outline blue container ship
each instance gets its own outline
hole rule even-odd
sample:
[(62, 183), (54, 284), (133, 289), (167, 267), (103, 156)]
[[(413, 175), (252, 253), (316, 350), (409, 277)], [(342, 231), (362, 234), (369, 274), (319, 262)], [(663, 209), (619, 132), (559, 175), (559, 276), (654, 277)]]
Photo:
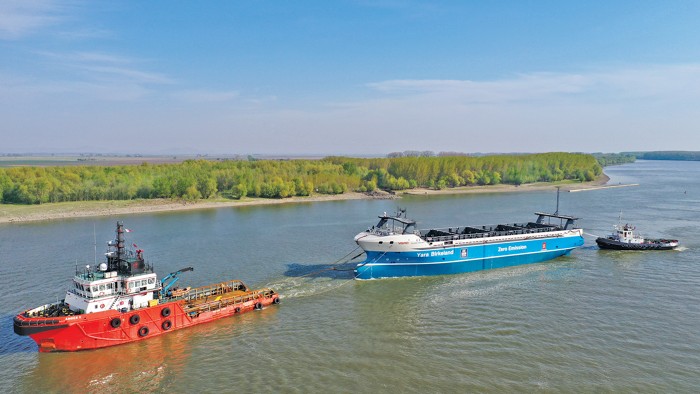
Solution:
[(534, 222), (440, 228), (416, 230), (416, 222), (406, 217), (405, 209), (392, 216), (386, 214), (380, 215), (378, 224), (356, 235), (354, 241), (365, 251), (366, 259), (355, 267), (356, 279), (376, 279), (381, 278), (454, 274), (542, 262), (567, 254), (584, 243), (583, 230), (574, 226), (577, 218), (565, 215), (536, 212), (537, 218)]

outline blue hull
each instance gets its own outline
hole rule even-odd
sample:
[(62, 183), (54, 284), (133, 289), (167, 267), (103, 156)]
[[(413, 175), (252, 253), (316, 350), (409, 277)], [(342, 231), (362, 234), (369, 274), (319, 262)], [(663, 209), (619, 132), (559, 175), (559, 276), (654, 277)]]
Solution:
[(466, 247), (456, 247), (425, 251), (414, 251), (385, 253), (368, 251), (366, 260), (358, 265), (355, 271), (357, 279), (368, 279), (413, 276), (425, 276), (454, 274), (543, 262), (560, 256), (569, 254), (574, 248), (582, 246), (584, 241), (582, 237), (566, 237), (504, 243), (474, 245)]

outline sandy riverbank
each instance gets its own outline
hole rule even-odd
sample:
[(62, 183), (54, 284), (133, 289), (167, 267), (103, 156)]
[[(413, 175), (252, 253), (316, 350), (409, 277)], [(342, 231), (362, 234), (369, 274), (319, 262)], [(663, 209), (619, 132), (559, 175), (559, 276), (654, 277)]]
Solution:
[(297, 197), (278, 199), (246, 198), (242, 200), (204, 200), (196, 202), (186, 202), (164, 199), (121, 201), (99, 201), (58, 203), (35, 205), (16, 205), (0, 204), (0, 223), (12, 223), (98, 216), (116, 216), (142, 213), (161, 212), (259, 205), (283, 204), (343, 200), (400, 198), (401, 194), (416, 195), (520, 192), (554, 189), (558, 185), (564, 191), (575, 189), (598, 188), (608, 182), (609, 178), (604, 175), (595, 181), (583, 183), (536, 183), (517, 186), (509, 185), (500, 185), (461, 187), (440, 190), (422, 189), (414, 189), (393, 195), (383, 192), (369, 194), (351, 192), (338, 195), (317, 195), (306, 197)]
[(590, 182), (565, 182), (549, 183), (543, 182), (537, 183), (525, 184), (518, 186), (501, 184), (497, 185), (477, 186), (468, 186), (438, 190), (421, 188), (412, 189), (404, 192), (402, 194), (417, 195), (452, 194), (489, 193), (514, 192), (521, 192), (547, 190), (548, 189), (555, 190), (556, 187), (560, 187), (562, 192), (567, 192), (571, 190), (579, 190), (600, 188), (608, 182), (610, 178), (604, 174), (595, 180)]

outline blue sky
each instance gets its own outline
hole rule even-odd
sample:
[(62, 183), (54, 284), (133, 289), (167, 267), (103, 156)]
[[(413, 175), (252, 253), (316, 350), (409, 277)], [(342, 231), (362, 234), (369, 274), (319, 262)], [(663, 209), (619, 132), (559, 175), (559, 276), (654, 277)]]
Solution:
[(49, 152), (264, 154), (378, 154), (406, 150), (489, 152), (700, 150), (700, 1), (325, 1), (131, 1), (107, 2), (30, 0), (0, 2), (0, 153)]

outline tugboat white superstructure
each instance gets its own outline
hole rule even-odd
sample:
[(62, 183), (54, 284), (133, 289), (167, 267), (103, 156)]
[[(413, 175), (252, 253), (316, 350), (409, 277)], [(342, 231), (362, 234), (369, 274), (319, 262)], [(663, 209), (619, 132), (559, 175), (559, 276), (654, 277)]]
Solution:
[(191, 271), (191, 267), (184, 268), (168, 275), (159, 282), (151, 264), (146, 262), (141, 249), (133, 250), (125, 248), (124, 228), (122, 222), (117, 222), (117, 239), (109, 242), (105, 262), (96, 267), (87, 266), (76, 273), (64, 299), (56, 303), (43, 305), (21, 313), (14, 318), (14, 330), (16, 334), (29, 336), (38, 344), (40, 352), (86, 350), (132, 342), (193, 325), (252, 310), (261, 310), (265, 306), (279, 303), (279, 295), (271, 289), (250, 290), (242, 281), (234, 280), (194, 289), (177, 289), (173, 287), (182, 272)]

